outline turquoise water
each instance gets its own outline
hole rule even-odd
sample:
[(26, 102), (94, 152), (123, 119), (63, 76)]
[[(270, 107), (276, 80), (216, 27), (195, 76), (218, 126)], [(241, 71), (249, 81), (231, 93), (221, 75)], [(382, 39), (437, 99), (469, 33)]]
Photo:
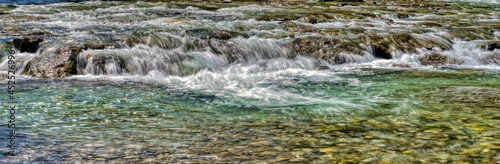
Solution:
[[(291, 77), (273, 81), (267, 81), (261, 85), (274, 87), (293, 94), (277, 103), (272, 100), (255, 99), (237, 95), (219, 94), (213, 91), (182, 89), (134, 78), (116, 78), (105, 76), (96, 78), (82, 77), (59, 80), (26, 79), (18, 81), (16, 96), (19, 107), (17, 117), (20, 148), (17, 158), (2, 157), (8, 161), (36, 161), (40, 162), (61, 161), (82, 161), (131, 162), (135, 161), (204, 162), (273, 162), (293, 160), (322, 162), (348, 160), (369, 162), (424, 162), (463, 161), (474, 162), (498, 160), (498, 128), (500, 124), (499, 113), (500, 77), (498, 72), (485, 70), (440, 71), (380, 70), (367, 69), (361, 74), (344, 73), (326, 78)], [(2, 113), (0, 122), (7, 122), (7, 114)], [(310, 101), (301, 102), (301, 96), (308, 97)]]

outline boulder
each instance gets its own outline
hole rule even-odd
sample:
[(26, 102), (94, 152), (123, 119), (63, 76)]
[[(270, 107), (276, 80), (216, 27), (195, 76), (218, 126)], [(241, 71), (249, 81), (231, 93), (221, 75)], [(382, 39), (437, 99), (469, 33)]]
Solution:
[(30, 61), (26, 66), (23, 72), (24, 73), (32, 76), (45, 78), (54, 77), (67, 77), (73, 74), (77, 74), (76, 67), (76, 59), (78, 54), (82, 49), (78, 47), (60, 46), (54, 49), (49, 48), (42, 50), (41, 54)]

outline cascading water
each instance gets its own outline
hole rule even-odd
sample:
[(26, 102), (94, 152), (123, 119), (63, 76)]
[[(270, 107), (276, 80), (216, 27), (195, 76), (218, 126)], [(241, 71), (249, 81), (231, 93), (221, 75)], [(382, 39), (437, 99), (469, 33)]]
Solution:
[[(386, 2), (391, 5), (362, 2), (328, 2), (279, 5), (273, 4), (207, 3), (125, 2), (86, 1), (78, 3), (58, 3), (38, 5), (0, 5), (0, 35), (1, 74), (6, 74), (9, 66), (6, 55), (8, 50), (16, 48), (16, 100), (19, 104), (19, 124), (24, 131), (20, 133), (19, 158), (12, 158), (0, 153), (0, 163), (80, 161), (124, 162), (215, 163), (286, 163), (311, 161), (318, 163), (449, 163), (457, 162), (484, 163), (499, 161), (497, 138), (499, 124), (500, 48), (498, 25), (499, 5), (484, 3), (463, 3), (430, 1), (420, 4), (408, 1)], [(36, 52), (21, 52), (28, 43), (22, 43), (22, 47), (11, 45), (12, 40), (26, 38), (40, 42)], [(5, 113), (1, 113), (0, 122), (7, 122)], [(6, 135), (5, 129), (0, 128), (0, 135)]]

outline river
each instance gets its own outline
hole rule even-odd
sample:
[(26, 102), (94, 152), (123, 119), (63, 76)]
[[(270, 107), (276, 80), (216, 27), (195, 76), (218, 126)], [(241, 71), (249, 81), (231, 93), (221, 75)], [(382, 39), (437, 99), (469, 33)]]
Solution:
[[(360, 3), (341, 4), (337, 2), (290, 4), (213, 3), (119, 2), (94, 1), (33, 4), (24, 1), (18, 5), (0, 5), (2, 61), (0, 71), (4, 76), (8, 69), (7, 50), (12, 48), (11, 40), (26, 37), (41, 38), (36, 52), (25, 52), (23, 46), (15, 49), (16, 64), (17, 140), (17, 156), (0, 155), (0, 163), (40, 162), (45, 163), (70, 162), (94, 162), (245, 163), (498, 163), (500, 159), (500, 42), (499, 20), (500, 6), (491, 2), (437, 1), (423, 5), (396, 3), (392, 5)], [(0, 112), (0, 136), (8, 136), (9, 112)], [(2, 141), (0, 151), (8, 152), (7, 143)], [(5, 94), (0, 99), (7, 103), (9, 97)], [(1, 93), (7, 93), (7, 85), (3, 85)], [(3, 103), (2, 107), (7, 109), (9, 104)], [(7, 84), (6, 75), (1, 83)]]

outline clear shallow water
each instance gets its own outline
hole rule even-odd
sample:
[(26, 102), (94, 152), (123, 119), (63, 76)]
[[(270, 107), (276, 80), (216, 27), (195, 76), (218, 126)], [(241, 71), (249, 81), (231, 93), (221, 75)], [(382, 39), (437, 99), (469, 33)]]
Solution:
[[(327, 70), (313, 72), (329, 76), (300, 76), (257, 81), (263, 84), (248, 87), (270, 92), (279, 87), (281, 96), (279, 100), (253, 98), (234, 92), (225, 92), (221, 89), (195, 89), (178, 84), (172, 85), (133, 78), (108, 76), (92, 77), (79, 76), (63, 80), (40, 80), (30, 78), (18, 81), (16, 96), (19, 106), (20, 153), (16, 158), (2, 157), (6, 162), (35, 161), (41, 162), (60, 161), (86, 161), (129, 162), (138, 161), (199, 162), (271, 162), (310, 161), (321, 162), (349, 160), (360, 162), (442, 162), (465, 161), (471, 162), (498, 161), (498, 128), (500, 124), (499, 113), (500, 77), (498, 72), (485, 70), (434, 71), (366, 69), (361, 73), (340, 73)], [(7, 115), (2, 113), (0, 122), (7, 122)], [(195, 74), (185, 78), (195, 78)]]

